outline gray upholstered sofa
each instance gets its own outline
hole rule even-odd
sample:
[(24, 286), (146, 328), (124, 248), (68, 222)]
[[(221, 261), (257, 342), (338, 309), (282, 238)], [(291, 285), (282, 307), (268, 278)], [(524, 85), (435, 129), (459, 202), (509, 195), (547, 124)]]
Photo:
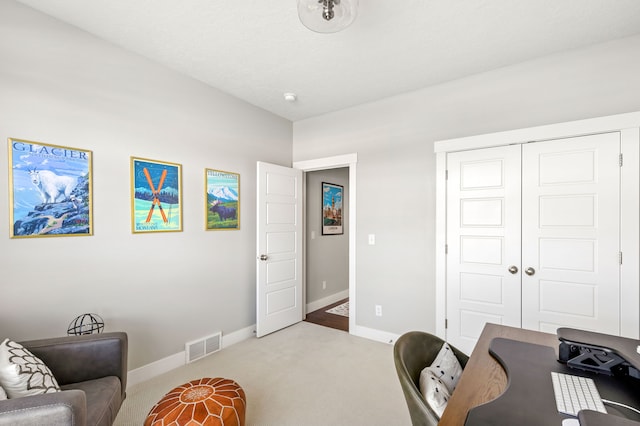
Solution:
[(0, 425), (72, 425), (77, 426), (112, 425), (125, 397), (127, 373), (127, 362), (128, 340), (125, 332), (113, 332), (92, 335), (72, 336), (19, 342), (45, 363), (49, 367), (61, 388), (61, 392), (17, 398), (0, 401)]

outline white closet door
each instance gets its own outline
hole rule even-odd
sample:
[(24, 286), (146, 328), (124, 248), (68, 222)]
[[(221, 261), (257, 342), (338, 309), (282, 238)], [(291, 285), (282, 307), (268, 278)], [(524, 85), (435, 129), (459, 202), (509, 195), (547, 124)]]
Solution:
[(523, 145), (522, 188), (522, 296), (523, 302), (522, 327), (554, 333), (561, 325), (619, 335), (620, 281), (619, 275), (620, 173), (619, 163), (620, 137), (618, 132), (527, 144)]
[(486, 322), (521, 327), (521, 287), (519, 271), (509, 272), (510, 267), (520, 268), (521, 193), (520, 146), (499, 147), (447, 154), (448, 179), (447, 184), (447, 338), (455, 346), (467, 353), (471, 352)]

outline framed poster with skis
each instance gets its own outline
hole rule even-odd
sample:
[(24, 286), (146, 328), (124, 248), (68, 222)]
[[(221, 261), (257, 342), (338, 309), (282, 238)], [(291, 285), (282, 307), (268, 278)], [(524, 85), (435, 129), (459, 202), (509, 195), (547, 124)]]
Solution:
[(182, 231), (182, 200), (181, 177), (181, 165), (179, 164), (141, 158), (131, 157), (131, 187), (132, 233), (173, 232)]

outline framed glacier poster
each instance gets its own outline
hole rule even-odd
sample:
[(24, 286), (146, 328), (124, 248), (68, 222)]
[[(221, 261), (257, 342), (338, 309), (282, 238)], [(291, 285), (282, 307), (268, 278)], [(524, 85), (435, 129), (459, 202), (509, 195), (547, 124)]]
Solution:
[(322, 182), (322, 235), (336, 235), (343, 234), (343, 195), (344, 189), (342, 185), (340, 185)]
[(10, 238), (29, 238), (71, 236), (93, 236), (92, 189), (92, 151), (82, 149), (25, 140), (9, 138), (9, 156)]
[(131, 191), (132, 229), (132, 233), (169, 232), (182, 231), (182, 200), (181, 177), (181, 164), (165, 162), (141, 158), (131, 157)]
[(205, 208), (206, 230), (240, 230), (240, 174), (212, 169), (205, 169), (205, 186), (206, 190), (205, 199)]

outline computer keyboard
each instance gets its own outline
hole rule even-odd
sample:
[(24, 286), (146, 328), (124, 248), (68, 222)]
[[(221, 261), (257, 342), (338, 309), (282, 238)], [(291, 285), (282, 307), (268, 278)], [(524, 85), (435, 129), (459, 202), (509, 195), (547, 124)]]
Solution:
[(593, 379), (563, 373), (551, 372), (553, 387), (558, 411), (572, 416), (576, 416), (580, 410), (587, 409), (607, 413)]

